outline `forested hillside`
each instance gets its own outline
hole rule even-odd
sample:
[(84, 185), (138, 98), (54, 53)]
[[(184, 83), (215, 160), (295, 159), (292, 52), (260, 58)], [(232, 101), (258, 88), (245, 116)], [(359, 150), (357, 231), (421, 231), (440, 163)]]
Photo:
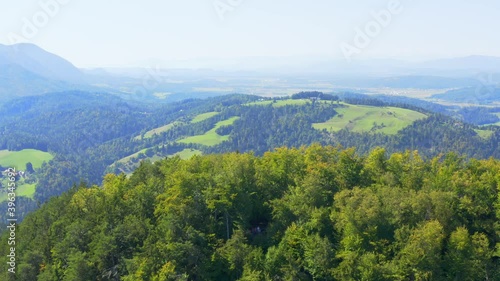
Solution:
[[(0, 107), (0, 150), (18, 151), (24, 149), (35, 149), (52, 154), (53, 158), (30, 174), (29, 184), (37, 186), (29, 189), (33, 193), (21, 199), (25, 202), (19, 208), (20, 219), (39, 205), (80, 183), (101, 184), (103, 177), (106, 173), (131, 173), (142, 160), (155, 161), (175, 155), (186, 155), (253, 151), (257, 156), (280, 146), (297, 147), (317, 142), (321, 144), (356, 148), (360, 155), (366, 154), (375, 147), (382, 146), (390, 153), (417, 149), (425, 159), (453, 151), (469, 158), (485, 159), (492, 157), (500, 158), (500, 127), (479, 127), (449, 116), (451, 112), (437, 113), (444, 108), (427, 103), (413, 105), (413, 100), (388, 99), (384, 100), (363, 95), (341, 94), (342, 100), (338, 100), (337, 96), (315, 92), (303, 92), (289, 97), (269, 99), (256, 96), (232, 95), (201, 100), (193, 99), (164, 105), (129, 102), (109, 94), (73, 91), (18, 99)], [(484, 110), (472, 109), (463, 111), (468, 120), (475, 116), (479, 119)], [(2, 201), (1, 208), (5, 209), (6, 202)]]
[[(101, 183), (107, 166), (121, 158), (152, 145), (148, 140), (137, 142), (132, 138), (149, 127), (156, 127), (183, 117), (212, 110), (217, 105), (230, 105), (235, 102), (232, 98), (215, 98), (208, 102), (204, 100), (189, 100), (167, 105), (158, 105), (128, 102), (110, 94), (70, 91), (14, 100), (0, 107), (0, 150), (7, 149), (13, 151), (25, 149), (37, 149), (51, 153), (55, 158), (38, 169), (32, 178), (37, 179), (34, 199), (23, 197), (24, 204), (19, 205), (18, 212), (21, 216), (33, 210), (52, 196), (59, 195), (81, 181), (96, 184)], [(243, 97), (235, 99), (237, 103), (244, 103), (257, 97)], [(3, 201), (0, 209), (6, 210), (6, 202)], [(0, 212), (0, 218), (4, 218), (5, 212)], [(25, 169), (23, 164), (19, 169)]]
[[(500, 162), (496, 160), (465, 160), (454, 153), (424, 161), (415, 150), (388, 155), (383, 148), (377, 148), (364, 157), (357, 156), (354, 150), (314, 145), (308, 148), (292, 149), (284, 148), (258, 156), (236, 153), (193, 157), (187, 161), (176, 157), (152, 163), (145, 162), (128, 178), (123, 175), (107, 175), (101, 187), (81, 185), (50, 201), (25, 219), (18, 228), (16, 249), (18, 265), (18, 274), (7, 274), (6, 262), (0, 265), (4, 280), (289, 280), (500, 280), (500, 199), (498, 191), (500, 180)], [(3, 242), (0, 246), (0, 256), (9, 254), (8, 245)]]

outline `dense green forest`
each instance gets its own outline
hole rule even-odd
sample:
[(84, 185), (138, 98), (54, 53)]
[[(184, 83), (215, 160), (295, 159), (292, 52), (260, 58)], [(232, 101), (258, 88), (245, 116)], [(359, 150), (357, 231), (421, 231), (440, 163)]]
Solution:
[[(354, 150), (313, 145), (297, 149), (281, 148), (260, 156), (249, 153), (236, 153), (200, 156), (185, 160), (175, 157), (152, 163), (145, 162), (129, 177), (122, 175), (107, 175), (102, 186), (76, 186), (59, 197), (52, 198), (38, 210), (32, 213), (18, 226), (16, 246), (17, 274), (7, 274), (7, 262), (0, 265), (4, 280), (275, 280), (500, 280), (500, 196), (500, 162), (496, 160), (467, 160), (452, 153), (424, 161), (415, 150), (390, 155), (382, 148), (375, 149), (365, 156), (358, 156)], [(0, 255), (5, 256), (9, 253), (8, 244), (1, 243)]]

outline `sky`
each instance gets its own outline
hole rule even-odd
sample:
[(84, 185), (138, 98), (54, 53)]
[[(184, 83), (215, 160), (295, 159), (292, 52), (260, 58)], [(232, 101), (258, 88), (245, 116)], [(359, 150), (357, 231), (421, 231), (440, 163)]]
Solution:
[(28, 0), (19, 1), (0, 0), (0, 44), (22, 42), (34, 43), (48, 51), (60, 55), (80, 67), (103, 66), (128, 66), (142, 63), (152, 59), (170, 60), (224, 59), (262, 57), (324, 57), (344, 59), (393, 58), (397, 59), (418, 60), (476, 55), (500, 56), (500, 37), (497, 30), (500, 25), (500, 0), (469, 1), (465, 0), (235, 0)]

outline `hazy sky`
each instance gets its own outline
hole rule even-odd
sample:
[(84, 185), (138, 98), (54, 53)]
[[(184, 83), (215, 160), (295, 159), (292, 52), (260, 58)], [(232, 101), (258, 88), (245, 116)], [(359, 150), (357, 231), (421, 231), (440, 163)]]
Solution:
[[(0, 0), (0, 43), (7, 44), (21, 39), (38, 45), (69, 60), (78, 66), (99, 66), (126, 65), (143, 61), (152, 58), (165, 59), (225, 58), (263, 56), (323, 56), (344, 58), (341, 46), (351, 46), (358, 49), (355, 58), (398, 58), (419, 59), (473, 55), (485, 55), (500, 56), (500, 37), (497, 32), (500, 25), (500, 0), (471, 1), (467, 0), (399, 0), (401, 7), (396, 14), (391, 12), (391, 20), (378, 25), (380, 30), (372, 23), (372, 33), (366, 46), (355, 43), (356, 27), (364, 31), (374, 19), (373, 13), (386, 10), (391, 0), (186, 0), (26, 0), (19, 1)], [(56, 3), (58, 8), (50, 5), (47, 13), (40, 3)], [(221, 9), (218, 14), (215, 4)]]

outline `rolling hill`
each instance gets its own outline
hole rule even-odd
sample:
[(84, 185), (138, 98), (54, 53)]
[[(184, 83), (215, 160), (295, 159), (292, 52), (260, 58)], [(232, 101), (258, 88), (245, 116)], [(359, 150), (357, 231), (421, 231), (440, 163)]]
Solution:
[(338, 115), (327, 121), (322, 123), (317, 123), (313, 124), (313, 127), (320, 130), (324, 129), (335, 132), (345, 129), (355, 132), (367, 132), (380, 133), (394, 135), (399, 131), (410, 125), (415, 121), (421, 119), (426, 118), (425, 114), (407, 109), (391, 107), (381, 107), (343, 104), (345, 107), (337, 109)]

